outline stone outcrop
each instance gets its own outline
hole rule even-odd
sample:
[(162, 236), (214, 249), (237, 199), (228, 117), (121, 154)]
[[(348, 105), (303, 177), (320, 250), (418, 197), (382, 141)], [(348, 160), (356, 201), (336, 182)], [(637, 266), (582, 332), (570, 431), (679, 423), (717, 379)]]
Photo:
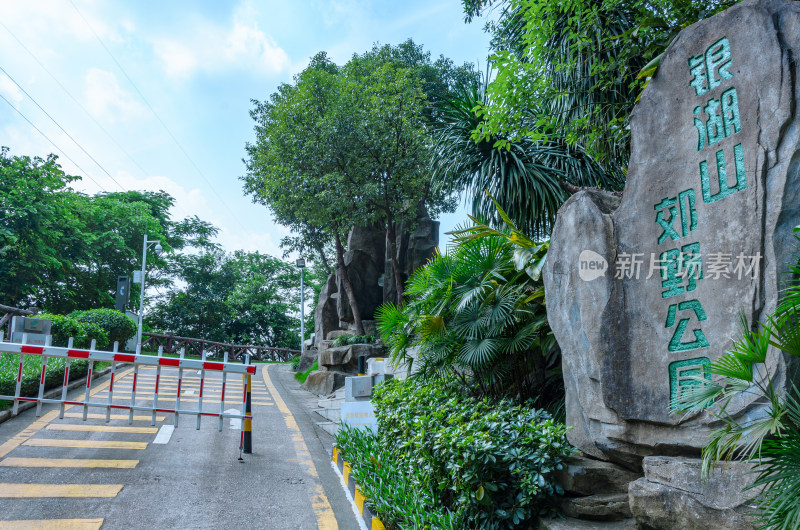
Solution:
[(564, 469), (554, 472), (554, 477), (567, 494), (586, 496), (598, 494), (627, 493), (629, 483), (639, 479), (643, 474), (630, 471), (613, 463), (580, 456), (572, 456), (567, 461)]
[(318, 303), (314, 314), (315, 330), (315, 344), (319, 349), (320, 341), (325, 339), (329, 334), (335, 330), (339, 329), (339, 322), (337, 306), (339, 295), (337, 288), (336, 275), (330, 275), (321, 290)]
[[(398, 234), (402, 234), (396, 251), (397, 259), (401, 272), (401, 279), (403, 283), (407, 280), (416, 269), (428, 262), (434, 255), (439, 243), (439, 221), (435, 221), (430, 218), (424, 208), (420, 208), (417, 220), (413, 230), (407, 230), (401, 222), (398, 229)], [(383, 301), (395, 301), (397, 291), (395, 286), (394, 275), (391, 264), (391, 249), (387, 239), (385, 247), (386, 251), (383, 282)]]
[(325, 369), (321, 369), (310, 373), (302, 387), (307, 390), (315, 394), (325, 396), (331, 394), (337, 389), (343, 387), (345, 382), (345, 377), (353, 374), (333, 371), (329, 371)]
[(301, 356), (300, 361), (295, 371), (298, 372), (304, 372), (313, 366), (314, 361), (318, 359), (318, 351), (314, 348), (309, 348), (304, 351)]
[(631, 510), (641, 528), (668, 530), (679, 528), (686, 530), (704, 530), (710, 528), (723, 528), (727, 530), (746, 530), (754, 528), (748, 515), (757, 511), (749, 500), (756, 495), (755, 490), (745, 490), (753, 479), (751, 463), (733, 462), (717, 465), (714, 473), (704, 483), (700, 476), (701, 461), (697, 459), (666, 457), (645, 457), (643, 464), (645, 476), (629, 485), (629, 501)]
[[(379, 305), (383, 303), (383, 295), (379, 280), (383, 273), (384, 266), (382, 258), (385, 251), (385, 231), (379, 227), (367, 227), (355, 226), (350, 233), (347, 244), (347, 250), (344, 255), (344, 261), (347, 268), (349, 277), (362, 319), (370, 319)], [(337, 305), (338, 317), (340, 322), (349, 324), (353, 323), (352, 310), (343, 286), (341, 276), (336, 273), (337, 290), (340, 294)]]
[[(713, 419), (707, 412), (677, 416), (670, 407), (686, 388), (712, 376), (704, 370), (732, 345), (741, 311), (752, 324), (775, 309), (781, 278), (794, 247), (792, 229), (800, 223), (800, 118), (797, 114), (800, 80), (796, 58), (800, 52), (800, 3), (777, 0), (748, 0), (682, 31), (665, 52), (659, 67), (631, 116), (632, 152), (623, 198), (599, 191), (581, 191), (569, 199), (560, 210), (552, 234), (544, 275), (550, 325), (562, 350), (569, 441), (589, 455), (636, 469), (647, 455), (696, 455), (707, 442)], [(778, 388), (787, 388), (795, 368), (773, 347), (767, 355), (767, 374)], [(765, 405), (744, 394), (728, 406), (728, 412), (745, 422), (763, 413)], [(671, 495), (664, 484), (650, 482), (638, 497), (644, 504), (648, 491)], [(671, 507), (669, 511), (693, 510), (693, 501)]]

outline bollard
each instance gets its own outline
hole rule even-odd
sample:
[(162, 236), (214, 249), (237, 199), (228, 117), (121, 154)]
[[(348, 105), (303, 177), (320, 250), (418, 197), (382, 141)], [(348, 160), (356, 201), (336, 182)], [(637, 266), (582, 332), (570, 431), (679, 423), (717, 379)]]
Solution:
[(365, 375), (366, 369), (365, 364), (365, 356), (361, 355), (358, 358), (358, 369), (357, 367), (358, 376), (362, 376)]
[[(246, 454), (252, 454), (252, 419), (243, 419), (244, 424), (243, 443), (243, 452)], [(246, 397), (245, 414), (249, 416), (252, 414), (251, 394), (252, 388), (251, 374), (247, 374), (243, 375), (243, 383), (246, 388)], [(243, 364), (250, 365), (250, 356), (248, 354), (243, 356)]]

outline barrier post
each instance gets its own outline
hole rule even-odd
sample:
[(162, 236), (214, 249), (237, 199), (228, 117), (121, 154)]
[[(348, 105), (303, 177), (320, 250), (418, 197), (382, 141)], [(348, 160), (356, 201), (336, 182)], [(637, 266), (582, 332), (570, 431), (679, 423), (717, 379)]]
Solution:
[[(244, 424), (243, 451), (246, 454), (252, 454), (252, 420), (248, 418), (243, 420)], [(252, 388), (251, 374), (248, 373), (243, 376), (243, 383), (245, 387), (246, 396), (245, 403), (245, 416), (251, 416), (252, 412), (251, 394)], [(243, 364), (250, 365), (250, 355), (246, 354), (243, 358)]]

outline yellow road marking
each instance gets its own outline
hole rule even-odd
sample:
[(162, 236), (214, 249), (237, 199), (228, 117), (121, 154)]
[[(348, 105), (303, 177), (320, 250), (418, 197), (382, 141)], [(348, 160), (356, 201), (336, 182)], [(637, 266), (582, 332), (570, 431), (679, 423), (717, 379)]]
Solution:
[[(59, 415), (59, 411), (55, 410), (47, 413), (32, 423), (22, 431), (1, 445), (0, 446), (0, 457), (4, 457), (9, 453), (34, 435), (38, 431), (44, 427)], [(110, 379), (90, 392), (90, 396), (93, 396), (105, 389), (109, 385)], [(120, 374), (119, 379), (121, 379), (133, 371), (132, 368)], [(71, 405), (64, 410), (72, 408)]]
[[(111, 414), (110, 419), (113, 420), (123, 420), (127, 421), (130, 417), (126, 414)], [(87, 416), (88, 419), (97, 419), (106, 420), (106, 414), (93, 413), (89, 413)], [(151, 421), (151, 415), (134, 415), (133, 420), (136, 421)], [(83, 418), (83, 413), (65, 413), (65, 417), (72, 418)], [(160, 422), (164, 421), (166, 417), (162, 415), (156, 417), (156, 421)]]
[(24, 442), (23, 445), (41, 447), (59, 447), (82, 448), (113, 449), (124, 449), (141, 450), (146, 449), (148, 442), (110, 441), (86, 440), (73, 440), (42, 438), (33, 438)]
[(139, 461), (135, 460), (91, 459), (78, 459), (72, 458), (68, 459), (50, 458), (32, 458), (8, 457), (0, 461), (0, 466), (13, 467), (62, 468), (123, 468), (130, 469), (135, 468)]
[(141, 427), (123, 426), (101, 425), (77, 424), (51, 424), (47, 426), (47, 430), (69, 431), (92, 432), (105, 432), (118, 433), (141, 434), (154, 434), (158, 432), (158, 427)]
[(54, 497), (116, 497), (121, 490), (123, 486), (122, 484), (92, 484), (88, 485), (80, 484), (20, 484), (0, 483), (0, 498), (31, 498)]
[(5, 530), (99, 530), (104, 522), (102, 517), (97, 519), (59, 519), (0, 521), (0, 529)]
[(264, 382), (283, 416), (285, 424), (292, 434), (296, 454), (301, 465), (305, 467), (307, 474), (313, 479), (309, 484), (312, 506), (317, 518), (319, 530), (338, 530), (338, 524), (330, 504), (318, 479), (318, 474), (299, 427), (294, 417), (288, 408), (269, 377), (269, 365), (265, 365), (261, 371)]

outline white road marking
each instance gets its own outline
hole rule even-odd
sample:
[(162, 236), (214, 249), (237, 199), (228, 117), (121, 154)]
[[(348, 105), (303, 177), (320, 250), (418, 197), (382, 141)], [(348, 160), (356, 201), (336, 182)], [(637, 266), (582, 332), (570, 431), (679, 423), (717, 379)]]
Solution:
[(187, 390), (183, 392), (183, 395), (195, 395), (195, 391), (193, 390)]
[[(230, 418), (230, 430), (241, 431), (241, 420), (236, 418)], [(232, 408), (224, 411), (225, 414), (240, 414), (242, 409), (236, 409)]]
[(368, 530), (365, 521), (349, 491), (348, 487), (344, 480), (343, 476), (336, 462), (331, 461), (330, 463), (338, 477), (341, 485), (343, 488), (347, 499), (359, 525), (360, 530)]
[(174, 431), (174, 425), (163, 425), (160, 429), (152, 443), (155, 444), (167, 444), (169, 441)]

